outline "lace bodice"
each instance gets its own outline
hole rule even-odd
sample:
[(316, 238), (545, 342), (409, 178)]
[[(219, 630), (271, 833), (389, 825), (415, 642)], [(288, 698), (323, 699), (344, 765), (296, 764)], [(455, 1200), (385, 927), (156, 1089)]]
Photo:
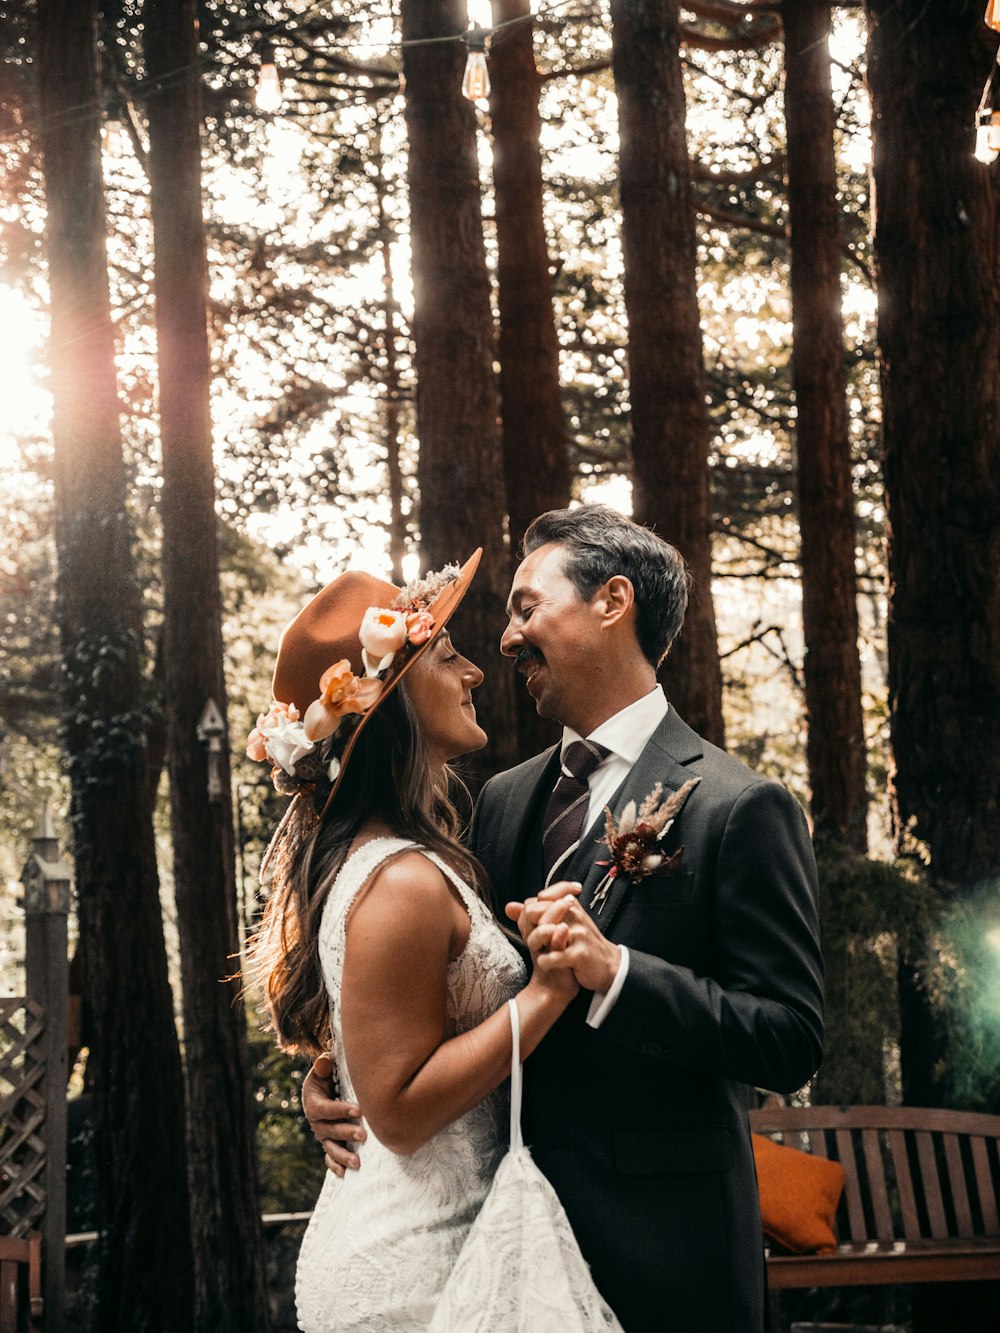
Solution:
[[(490, 1183), (506, 1142), (507, 1094), (506, 1085), (407, 1157), (394, 1156), (371, 1132), (359, 1151), (361, 1169), (341, 1179), (328, 1175), (302, 1245), (296, 1283), (299, 1325), (307, 1333), (380, 1333), (388, 1329), (401, 1333), (427, 1328), (437, 1299)], [(437, 855), (423, 852), (453, 884), (470, 916), (470, 935), (464, 950), (448, 967), (446, 1038), (468, 1031), (498, 1009), (525, 983), (522, 960), (479, 898)], [(320, 960), (330, 999), (334, 1055), (345, 1099), (356, 1096), (344, 1054), (340, 1007), (348, 911), (362, 887), (385, 860), (417, 844), (401, 839), (380, 838), (363, 845), (346, 860), (329, 892), (320, 927)]]

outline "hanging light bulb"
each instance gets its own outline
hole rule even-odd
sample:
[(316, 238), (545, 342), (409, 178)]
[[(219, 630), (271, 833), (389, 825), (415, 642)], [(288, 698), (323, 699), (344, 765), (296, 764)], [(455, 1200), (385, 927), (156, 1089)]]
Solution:
[(125, 130), (120, 120), (114, 119), (105, 121), (101, 133), (103, 151), (110, 157), (114, 159), (120, 159), (124, 156), (125, 144)]
[(281, 83), (275, 60), (274, 45), (268, 41), (262, 41), (259, 48), (260, 65), (255, 92), (255, 105), (259, 110), (269, 113), (276, 112), (281, 106), (283, 98)]
[(126, 113), (121, 96), (112, 93), (107, 103), (105, 118), (101, 129), (102, 149), (111, 158), (120, 159), (124, 156), (127, 138), (125, 122)]
[(980, 116), (977, 131), (975, 155), (978, 160), (986, 164), (992, 163), (1000, 154), (1000, 111), (985, 112)]
[(484, 28), (472, 26), (463, 37), (468, 53), (462, 86), (463, 96), (472, 101), (482, 101), (488, 98), (490, 90), (490, 82), (486, 57), (486, 44), (489, 33)]
[[(977, 110), (975, 155), (978, 160), (986, 164), (992, 163), (1000, 153), (1000, 51), (996, 62), (991, 69)], [(994, 9), (1000, 4), (1000, 0), (992, 0)]]

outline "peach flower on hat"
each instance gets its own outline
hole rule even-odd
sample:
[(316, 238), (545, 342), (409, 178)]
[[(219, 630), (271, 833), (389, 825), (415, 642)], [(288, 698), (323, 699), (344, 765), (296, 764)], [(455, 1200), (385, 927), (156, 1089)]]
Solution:
[(319, 682), (320, 696), (307, 708), (304, 720), (304, 730), (310, 741), (321, 741), (334, 734), (344, 716), (349, 713), (364, 713), (378, 699), (383, 687), (382, 681), (372, 678), (359, 678), (352, 672), (349, 660), (345, 658), (338, 661), (324, 672)]
[(297, 707), (274, 700), (266, 714), (259, 714), (256, 726), (250, 733), (246, 751), (249, 758), (256, 761), (270, 760), (273, 766), (280, 767), (290, 775), (294, 775), (295, 766), (302, 757), (313, 750), (313, 741), (306, 735)]
[(367, 676), (373, 677), (390, 667), (396, 653), (407, 641), (406, 615), (401, 611), (371, 606), (363, 617), (359, 631), (359, 637), (362, 647), (362, 654)]
[(433, 636), (435, 627), (433, 618), (426, 609), (419, 609), (406, 614), (407, 641), (415, 646), (420, 646)]

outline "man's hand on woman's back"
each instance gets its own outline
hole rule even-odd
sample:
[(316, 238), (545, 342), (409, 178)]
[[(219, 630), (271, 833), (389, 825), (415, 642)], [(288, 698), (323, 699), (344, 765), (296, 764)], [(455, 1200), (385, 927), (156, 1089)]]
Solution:
[(358, 1170), (361, 1160), (353, 1149), (367, 1138), (367, 1134), (360, 1122), (360, 1109), (356, 1104), (336, 1099), (333, 1078), (333, 1061), (329, 1055), (320, 1055), (303, 1081), (302, 1094), (302, 1107), (311, 1129), (324, 1151), (327, 1168), (339, 1177), (343, 1177), (347, 1169)]

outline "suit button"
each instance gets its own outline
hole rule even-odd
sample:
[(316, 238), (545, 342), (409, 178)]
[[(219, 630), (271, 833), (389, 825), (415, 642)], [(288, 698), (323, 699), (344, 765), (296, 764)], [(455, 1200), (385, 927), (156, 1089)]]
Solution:
[(664, 1050), (659, 1043), (646, 1041), (641, 1044), (640, 1051), (643, 1054), (653, 1056), (659, 1056), (664, 1054)]

